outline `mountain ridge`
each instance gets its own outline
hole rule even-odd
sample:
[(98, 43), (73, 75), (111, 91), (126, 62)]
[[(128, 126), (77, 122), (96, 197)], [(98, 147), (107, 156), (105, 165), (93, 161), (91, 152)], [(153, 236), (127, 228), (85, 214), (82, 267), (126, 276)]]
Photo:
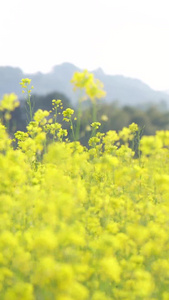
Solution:
[[(61, 93), (68, 97), (73, 104), (76, 104), (77, 100), (77, 94), (73, 92), (73, 87), (70, 81), (75, 71), (81, 71), (83, 70), (71, 63), (65, 62), (59, 65), (55, 65), (51, 71), (47, 73), (38, 72), (31, 74), (25, 73), (19, 68), (12, 67), (8, 66), (4, 67), (0, 67), (0, 99), (2, 98), (3, 94), (8, 93), (15, 92), (19, 98), (23, 98), (22, 92), (19, 83), (21, 79), (27, 77), (32, 79), (32, 83), (34, 87), (33, 93), (43, 95), (56, 91)], [(165, 102), (167, 107), (169, 107), (169, 94), (165, 91), (155, 91), (145, 83), (137, 78), (133, 78), (127, 77), (123, 75), (114, 75), (106, 74), (100, 67), (98, 69), (91, 71), (96, 77), (102, 81), (104, 85), (104, 89), (107, 94), (104, 101), (109, 103), (114, 101), (118, 101), (122, 105), (135, 105), (133, 106), (141, 105), (145, 106), (151, 103), (155, 104), (159, 104), (161, 102)]]

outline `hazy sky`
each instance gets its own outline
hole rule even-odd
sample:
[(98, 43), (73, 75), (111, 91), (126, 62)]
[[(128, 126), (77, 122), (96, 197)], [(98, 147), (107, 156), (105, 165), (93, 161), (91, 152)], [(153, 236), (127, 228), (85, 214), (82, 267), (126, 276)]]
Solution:
[(65, 62), (70, 62), (81, 68), (86, 68), (90, 71), (100, 67), (108, 74), (121, 74), (130, 77), (135, 77), (142, 80), (156, 90), (162, 90), (169, 89), (169, 0), (60, 0), (31, 0), (27, 1), (19, 0), (1, 0), (0, 7), (0, 66), (16, 66), (21, 68), (25, 72), (33, 73), (38, 71), (47, 72), (51, 70), (53, 66)]

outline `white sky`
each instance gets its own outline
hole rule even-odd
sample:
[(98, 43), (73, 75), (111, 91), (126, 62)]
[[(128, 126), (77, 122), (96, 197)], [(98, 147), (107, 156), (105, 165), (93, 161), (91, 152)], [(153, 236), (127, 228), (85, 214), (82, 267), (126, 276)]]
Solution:
[(100, 67), (108, 74), (119, 74), (140, 79), (156, 90), (162, 90), (169, 89), (169, 0), (60, 0), (0, 0), (0, 66), (16, 66), (21, 68), (24, 72), (33, 73), (38, 71), (47, 72), (51, 70), (53, 66), (65, 62), (70, 62), (81, 68), (86, 68), (90, 71)]

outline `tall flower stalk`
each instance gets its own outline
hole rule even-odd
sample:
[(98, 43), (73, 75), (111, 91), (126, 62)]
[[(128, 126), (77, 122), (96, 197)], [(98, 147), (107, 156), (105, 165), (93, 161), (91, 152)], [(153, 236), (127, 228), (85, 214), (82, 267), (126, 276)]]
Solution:
[(70, 127), (72, 132), (72, 136), (74, 141), (76, 140), (76, 136), (75, 135), (73, 123), (72, 118), (73, 113), (74, 115), (74, 110), (70, 108), (68, 108), (62, 112), (64, 118), (63, 119), (64, 121), (69, 122), (70, 122)]
[(22, 93), (27, 95), (25, 97), (29, 112), (29, 118), (27, 115), (28, 121), (28, 123), (33, 120), (33, 107), (31, 99), (31, 95), (32, 89), (34, 88), (32, 85), (30, 89), (30, 87), (31, 79), (27, 78), (25, 78), (21, 80), (20, 84), (22, 87), (23, 88)]
[(92, 121), (95, 122), (97, 121), (97, 113), (96, 100), (105, 97), (106, 93), (103, 89), (103, 83), (99, 80), (94, 78), (94, 75), (86, 70), (82, 71), (84, 72), (75, 72), (71, 80), (71, 82), (74, 86), (74, 91), (79, 90), (80, 90), (80, 96), (78, 100), (77, 125), (76, 123), (76, 139), (78, 140), (80, 136), (81, 114), (82, 116), (82, 102), (86, 100), (91, 99), (90, 100), (92, 104)]

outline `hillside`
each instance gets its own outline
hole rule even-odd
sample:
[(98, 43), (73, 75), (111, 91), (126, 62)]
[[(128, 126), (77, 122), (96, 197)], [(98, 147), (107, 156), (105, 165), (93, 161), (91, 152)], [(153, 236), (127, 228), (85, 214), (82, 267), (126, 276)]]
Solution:
[[(70, 82), (72, 76), (75, 71), (82, 71), (77, 67), (70, 63), (63, 63), (63, 64), (55, 66), (51, 72), (44, 74), (40, 72), (32, 74), (27, 74), (23, 73), (21, 69), (17, 68), (9, 67), (0, 67), (0, 99), (4, 93), (8, 93), (15, 92), (20, 98), (22, 97), (21, 88), (19, 84), (21, 79), (27, 77), (32, 79), (32, 83), (34, 86), (34, 93), (38, 94), (43, 95), (56, 91), (64, 94), (75, 104), (77, 100), (77, 95), (73, 91), (72, 86)], [(99, 79), (104, 83), (104, 87), (107, 93), (106, 102), (118, 101), (122, 105), (146, 106), (150, 103), (155, 103), (166, 102), (169, 108), (169, 95), (165, 92), (161, 92), (151, 89), (148, 85), (141, 81), (137, 79), (130, 78), (120, 75), (109, 75), (104, 73), (102, 69), (99, 69), (92, 71), (95, 75), (95, 77)]]

